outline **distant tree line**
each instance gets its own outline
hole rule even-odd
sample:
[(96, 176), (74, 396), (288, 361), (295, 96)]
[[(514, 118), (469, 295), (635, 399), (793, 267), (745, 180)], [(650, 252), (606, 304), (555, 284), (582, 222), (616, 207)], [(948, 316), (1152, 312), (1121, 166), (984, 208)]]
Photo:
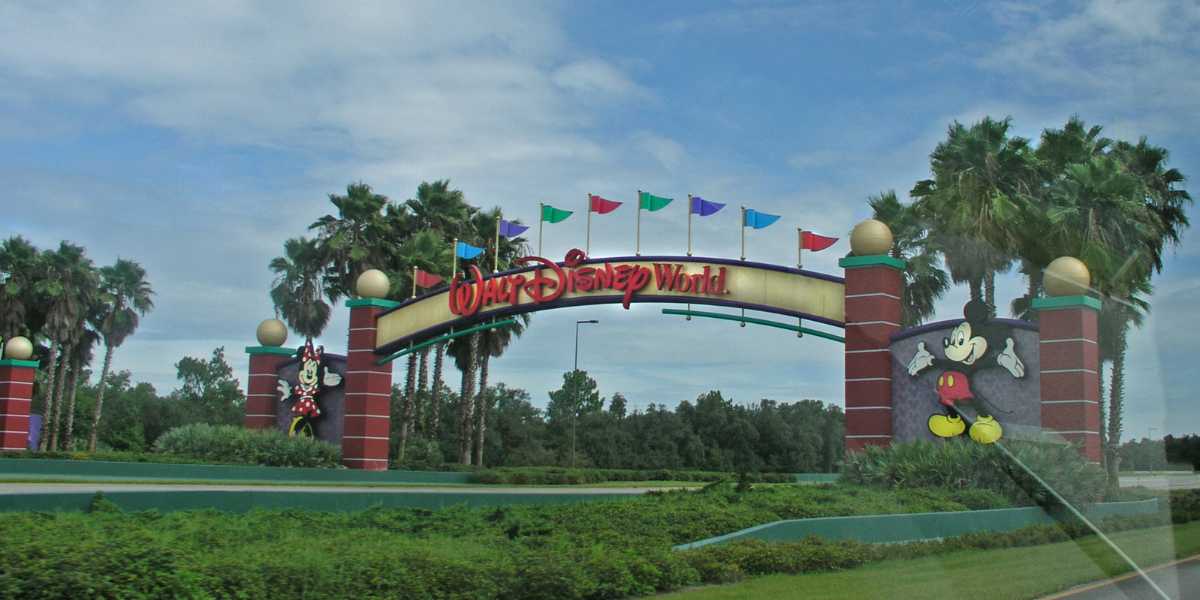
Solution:
[(1177, 436), (1169, 435), (1157, 440), (1146, 438), (1128, 441), (1119, 448), (1121, 469), (1142, 471), (1159, 470), (1200, 469), (1200, 435)]
[[(643, 410), (630, 410), (627, 399), (618, 392), (607, 398), (600, 396), (596, 382), (583, 371), (565, 372), (562, 387), (551, 392), (545, 409), (536, 408), (527, 392), (500, 384), (485, 389), (489, 426), (484, 437), (484, 466), (565, 466), (644, 469), (693, 469), (733, 471), (834, 472), (843, 455), (844, 415), (840, 407), (809, 399), (787, 404), (765, 399), (750, 405), (735, 404), (716, 390), (701, 395), (694, 401), (683, 401), (673, 408), (663, 404), (651, 404)], [(431, 466), (457, 454), (459, 431), (445, 426), (413, 431), (403, 465)], [(442, 390), (449, 409), (443, 413), (444, 420), (452, 420), (459, 398), (449, 390)], [(397, 385), (392, 398), (398, 403), (404, 391)]]

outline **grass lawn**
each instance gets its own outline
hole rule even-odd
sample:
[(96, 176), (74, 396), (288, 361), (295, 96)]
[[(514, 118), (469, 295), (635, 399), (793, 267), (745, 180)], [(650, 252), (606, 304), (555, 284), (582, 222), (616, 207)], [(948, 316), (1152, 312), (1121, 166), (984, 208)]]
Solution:
[[(806, 575), (773, 575), (730, 585), (704, 587), (662, 596), (663, 600), (726, 600), (750, 598), (985, 598), (990, 600), (1035, 598), (1085, 583), (1127, 572), (1127, 568), (1100, 539), (1089, 537), (1081, 540), (1033, 547), (962, 551), (910, 560), (889, 560), (850, 570)], [(1200, 521), (1183, 525), (1117, 533), (1111, 538), (1140, 565), (1145, 567), (1200, 553)]]
[[(687, 481), (613, 481), (583, 484), (542, 485), (536, 484), (490, 484), (474, 483), (470, 484), (366, 481), (362, 482), (342, 482), (291, 480), (284, 481), (225, 479), (177, 479), (98, 476), (77, 476), (20, 474), (11, 476), (0, 475), (0, 485), (21, 483), (32, 484), (85, 483), (167, 485), (213, 485), (308, 487), (399, 488), (426, 488), (447, 489), (478, 488), (483, 489), (500, 487), (509, 488), (638, 488), (654, 489), (697, 488), (705, 486), (705, 482)], [(791, 485), (787, 484), (757, 484), (762, 485)]]

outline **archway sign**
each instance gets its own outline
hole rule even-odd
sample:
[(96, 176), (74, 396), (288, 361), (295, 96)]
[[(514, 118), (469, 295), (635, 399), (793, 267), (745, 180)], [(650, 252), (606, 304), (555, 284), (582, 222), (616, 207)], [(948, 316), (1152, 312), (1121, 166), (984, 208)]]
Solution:
[[(845, 329), (843, 337), (772, 320), (715, 312), (667, 309), (663, 313), (725, 319), (787, 329), (844, 343), (845, 448), (849, 451), (916, 439), (964, 437), (979, 443), (994, 443), (1002, 437), (1039, 436), (1074, 443), (1088, 459), (1099, 460), (1099, 383), (1096, 346), (1098, 300), (1087, 295), (1087, 269), (1078, 260), (1062, 257), (1046, 268), (1048, 279), (1071, 281), (1071, 285), (1046, 285), (1049, 297), (1034, 300), (1038, 324), (990, 318), (990, 311), (968, 305), (963, 318), (903, 330), (901, 325), (905, 262), (889, 255), (894, 239), (885, 224), (869, 219), (855, 227), (850, 239), (852, 254), (838, 261), (845, 277), (750, 261), (686, 256), (633, 256), (593, 259), (574, 249), (561, 262), (526, 256), (514, 270), (484, 275), (477, 267), (443, 287), (403, 302), (383, 298), (391, 286), (382, 272), (368, 271), (357, 281), (358, 298), (347, 301), (350, 312), (348, 346), (344, 371), (341, 440), (343, 463), (352, 468), (380, 470), (388, 467), (393, 359), (427, 345), (510, 323), (513, 315), (563, 307), (602, 304), (660, 303), (708, 305), (771, 313)], [(260, 346), (249, 347), (250, 369), (245, 425), (252, 428), (276, 427), (281, 413), (291, 409), (276, 391), (282, 368), (297, 351), (282, 346), (287, 334), (282, 323), (276, 321), (259, 331)], [(0, 390), (18, 377), (31, 378), (17, 362), (0, 360)]]
[(522, 257), (519, 268), (486, 276), (472, 265), (469, 279), (456, 278), (447, 286), (393, 307), (378, 318), (374, 352), (382, 356), (398, 352), (419, 342), (444, 333), (464, 330), (479, 322), (517, 314), (581, 305), (650, 303), (699, 304), (741, 308), (801, 318), (842, 328), (844, 285), (843, 278), (782, 266), (735, 260), (681, 256), (642, 256), (589, 259), (579, 250), (571, 250), (560, 263), (540, 257)]

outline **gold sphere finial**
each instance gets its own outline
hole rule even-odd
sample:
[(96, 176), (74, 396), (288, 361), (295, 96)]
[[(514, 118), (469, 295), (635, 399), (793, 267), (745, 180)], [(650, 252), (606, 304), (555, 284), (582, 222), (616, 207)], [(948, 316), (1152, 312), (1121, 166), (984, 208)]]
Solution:
[(28, 360), (32, 357), (33, 351), (33, 346), (31, 342), (28, 338), (21, 336), (14, 336), (5, 342), (3, 354), (0, 358), (18, 360)]
[(278, 347), (283, 345), (287, 338), (287, 327), (283, 322), (277, 319), (266, 319), (259, 324), (256, 330), (256, 337), (261, 345), (271, 347)]
[(889, 227), (884, 223), (875, 219), (868, 219), (856, 224), (851, 233), (850, 242), (853, 254), (857, 256), (884, 255), (891, 251), (893, 243), (893, 235)]
[(1046, 268), (1043, 275), (1045, 293), (1050, 296), (1070, 296), (1086, 294), (1090, 287), (1090, 272), (1085, 263), (1075, 257), (1065, 256), (1053, 260)]
[(361, 274), (357, 279), (355, 288), (358, 295), (363, 298), (386, 298), (390, 289), (390, 281), (387, 275), (383, 272), (377, 269), (369, 269)]

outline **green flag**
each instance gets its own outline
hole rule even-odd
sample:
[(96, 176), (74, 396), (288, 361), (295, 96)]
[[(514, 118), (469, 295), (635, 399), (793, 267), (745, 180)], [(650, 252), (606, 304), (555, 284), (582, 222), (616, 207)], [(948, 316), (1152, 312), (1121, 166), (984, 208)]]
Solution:
[(570, 211), (556, 208), (549, 205), (542, 205), (542, 211), (541, 220), (551, 223), (557, 223), (563, 221), (573, 214), (573, 211)]
[(671, 203), (674, 199), (661, 197), (645, 192), (639, 192), (639, 208), (653, 212), (664, 208)]

